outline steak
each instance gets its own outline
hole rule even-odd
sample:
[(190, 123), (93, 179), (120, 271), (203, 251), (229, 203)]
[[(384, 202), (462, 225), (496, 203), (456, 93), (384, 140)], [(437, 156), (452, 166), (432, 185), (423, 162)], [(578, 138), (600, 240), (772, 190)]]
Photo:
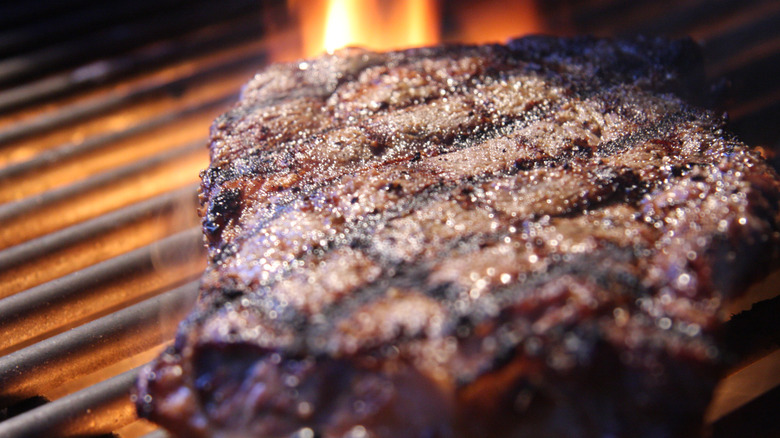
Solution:
[(431, 47), (384, 53), (350, 48), (314, 59), (266, 67), (246, 85), (237, 104), (212, 125), (209, 168), (202, 173), (201, 212), (209, 259), (196, 309), (181, 325), (174, 345), (141, 372), (135, 397), (139, 414), (183, 437), (595, 437), (690, 437), (698, 434), (712, 391), (729, 358), (721, 344), (722, 304), (768, 270), (780, 243), (780, 182), (761, 156), (723, 130), (724, 119), (686, 102), (702, 100), (702, 66), (698, 48), (691, 40), (563, 38), (532, 36), (501, 45)]

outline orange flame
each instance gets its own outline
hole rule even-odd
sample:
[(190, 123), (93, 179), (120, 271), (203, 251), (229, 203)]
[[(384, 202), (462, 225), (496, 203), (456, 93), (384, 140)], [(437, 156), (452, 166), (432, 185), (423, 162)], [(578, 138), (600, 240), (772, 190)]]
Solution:
[(320, 0), (303, 2), (299, 0), (290, 0), (289, 5), (299, 18), (303, 43), (303, 55), (307, 57), (315, 56), (324, 51), (331, 51), (348, 46), (360, 46), (376, 50), (385, 50), (408, 47), (416, 47), (434, 44), (439, 41), (439, 13), (437, 0), (396, 0), (391, 2), (379, 0)]
[(332, 51), (338, 48), (343, 47), (351, 43), (356, 43), (355, 38), (358, 33), (357, 28), (359, 23), (355, 20), (350, 20), (350, 11), (354, 12), (359, 9), (360, 1), (356, 0), (332, 0), (328, 6), (326, 17), (325, 31), (323, 44), (326, 51)]
[[(529, 33), (545, 31), (538, 6), (538, 0), (491, 0), (447, 2), (438, 0), (288, 0), (288, 6), (298, 20), (302, 42), (302, 56), (307, 57), (317, 56), (324, 51), (331, 51), (347, 46), (360, 46), (376, 50), (387, 50), (436, 44), (442, 41), (472, 43), (500, 42)], [(446, 28), (441, 24), (447, 22)], [(446, 20), (441, 19), (446, 14)]]

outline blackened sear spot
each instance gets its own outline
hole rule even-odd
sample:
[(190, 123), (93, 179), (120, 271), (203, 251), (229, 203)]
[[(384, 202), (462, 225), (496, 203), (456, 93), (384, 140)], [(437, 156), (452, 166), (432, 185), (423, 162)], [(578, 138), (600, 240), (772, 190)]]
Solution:
[(221, 240), (222, 234), (225, 228), (235, 222), (241, 213), (241, 190), (237, 188), (223, 189), (214, 197), (214, 199), (210, 204), (206, 215), (203, 222), (204, 229), (209, 245), (213, 245)]

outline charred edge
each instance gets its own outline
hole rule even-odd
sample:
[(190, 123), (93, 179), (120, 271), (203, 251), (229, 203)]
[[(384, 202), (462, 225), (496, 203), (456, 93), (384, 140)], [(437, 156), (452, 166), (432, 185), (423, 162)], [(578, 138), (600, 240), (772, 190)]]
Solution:
[(221, 344), (211, 343), (195, 350), (193, 361), (195, 368), (195, 378), (193, 384), (194, 389), (198, 392), (198, 399), (202, 408), (206, 412), (213, 412), (219, 404), (221, 393), (236, 391), (247, 378), (249, 373), (258, 360), (270, 352), (254, 345)]
[(235, 188), (231, 189), (222, 189), (212, 200), (209, 204), (206, 215), (203, 221), (203, 228), (208, 244), (213, 245), (221, 239), (222, 232), (231, 224), (238, 220), (241, 213), (240, 207), (242, 194), (240, 189)]

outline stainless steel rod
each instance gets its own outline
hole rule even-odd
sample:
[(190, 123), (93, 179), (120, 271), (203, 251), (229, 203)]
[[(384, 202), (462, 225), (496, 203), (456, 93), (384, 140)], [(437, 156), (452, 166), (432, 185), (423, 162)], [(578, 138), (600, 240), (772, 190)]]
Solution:
[(6, 221), (28, 213), (37, 209), (66, 199), (119, 180), (148, 170), (204, 148), (207, 140), (201, 139), (136, 162), (101, 173), (63, 187), (54, 189), (13, 202), (0, 205), (0, 221)]
[(37, 395), (43, 395), (47, 389), (54, 388), (67, 381), (89, 373), (115, 362), (147, 350), (169, 339), (179, 321), (184, 318), (194, 302), (198, 291), (198, 280), (185, 285), (22, 349), (0, 358), (0, 405), (6, 405)]
[(169, 208), (173, 208), (182, 201), (191, 201), (194, 205), (196, 194), (197, 184), (193, 184), (183, 188), (163, 194), (58, 231), (43, 236), (0, 251), (0, 271), (16, 266), (57, 250), (139, 220), (149, 215), (157, 213)]
[[(84, 428), (88, 427), (91, 419), (106, 413), (102, 408), (117, 403), (130, 408), (129, 392), (135, 381), (139, 369), (136, 368), (82, 390), (36, 408), (0, 423), (0, 438), (34, 438), (72, 435), (66, 431), (68, 426), (75, 425)], [(130, 417), (114, 419), (118, 428), (134, 419)]]

